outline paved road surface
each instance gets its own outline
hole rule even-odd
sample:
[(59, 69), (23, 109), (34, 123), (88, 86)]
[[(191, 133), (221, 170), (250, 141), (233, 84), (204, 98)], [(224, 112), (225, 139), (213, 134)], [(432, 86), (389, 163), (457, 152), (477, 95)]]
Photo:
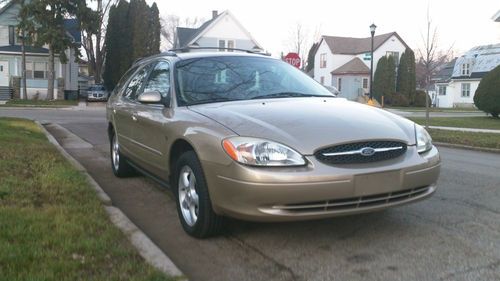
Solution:
[[(95, 147), (91, 149), (72, 149), (68, 151), (83, 164), (111, 197), (114, 204), (123, 210), (160, 248), (166, 252), (191, 280), (500, 280), (500, 155), (454, 149), (440, 148), (443, 159), (442, 172), (436, 194), (428, 200), (414, 204), (377, 213), (306, 222), (265, 224), (230, 221), (226, 235), (205, 240), (193, 239), (184, 234), (178, 222), (175, 206), (169, 192), (143, 177), (120, 179), (114, 177), (109, 167), (107, 139), (105, 133), (106, 127), (103, 111), (39, 110), (5, 110), (0, 108), (0, 114), (38, 119), (59, 123)], [(56, 136), (61, 137), (56, 129), (52, 128)]]

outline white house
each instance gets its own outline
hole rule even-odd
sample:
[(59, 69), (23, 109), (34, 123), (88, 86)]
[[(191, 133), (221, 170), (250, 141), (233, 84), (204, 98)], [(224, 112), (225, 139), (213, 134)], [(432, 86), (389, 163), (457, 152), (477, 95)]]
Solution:
[(441, 71), (439, 75), (440, 79), (435, 83), (436, 87), (437, 95), (434, 102), (436, 107), (448, 108), (457, 107), (473, 107), (474, 103), (473, 99), (476, 90), (482, 78), (490, 71), (500, 64), (500, 44), (489, 45), (474, 47), (462, 56), (457, 58)]
[[(353, 100), (357, 100), (358, 96), (369, 92), (371, 37), (363, 38), (357, 38), (330, 36), (322, 36), (318, 47), (315, 54), (314, 71), (314, 79), (324, 85), (334, 86), (341, 92), (341, 96)], [(374, 37), (374, 73), (379, 59), (382, 57), (391, 55), (395, 57), (398, 64), (401, 55), (409, 47), (395, 31), (390, 33), (378, 35)]]
[[(222, 48), (234, 48), (255, 51), (259, 52), (264, 50), (261, 46), (241, 24), (233, 15), (232, 13), (227, 10), (220, 14), (216, 11), (212, 11), (212, 18), (203, 24), (198, 28), (191, 28), (177, 27), (177, 35), (175, 39), (174, 49), (193, 48), (208, 47), (215, 48), (221, 48), (220, 51), (227, 51)], [(194, 51), (193, 49), (187, 51)]]
[[(20, 10), (20, 5), (14, 1), (10, 1), (0, 9), (0, 100), (5, 100), (13, 98), (21, 98), (22, 89), (19, 83), (22, 71), (21, 64), (22, 59), (20, 42), (17, 36), (18, 15)], [(37, 97), (43, 100), (46, 96), (48, 83), (48, 51), (47, 46), (41, 47), (34, 47), (26, 46), (26, 66), (27, 88), (28, 98)], [(67, 49), (66, 54), (68, 59), (67, 63), (63, 64), (56, 57), (55, 70), (55, 99), (63, 99), (65, 91), (71, 91), (76, 92), (78, 89), (78, 64), (75, 60), (75, 51), (72, 49)], [(81, 43), (81, 36), (78, 21), (73, 19), (67, 19), (64, 24), (66, 33), (76, 45)], [(63, 82), (58, 86), (58, 81)]]

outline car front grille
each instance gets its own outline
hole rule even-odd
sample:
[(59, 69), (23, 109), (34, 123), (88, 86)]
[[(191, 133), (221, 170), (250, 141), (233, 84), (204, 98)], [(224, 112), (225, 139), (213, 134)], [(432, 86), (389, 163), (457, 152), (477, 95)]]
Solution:
[(392, 203), (402, 202), (417, 197), (422, 196), (431, 192), (431, 186), (426, 186), (417, 188), (399, 191), (395, 192), (372, 195), (322, 201), (282, 205), (274, 206), (271, 208), (291, 212), (314, 212), (337, 211), (345, 211), (368, 207), (373, 207), (386, 205)]
[(319, 150), (314, 154), (317, 159), (322, 162), (328, 164), (351, 164), (375, 162), (392, 159), (402, 155), (407, 151), (407, 146), (405, 143), (396, 141), (370, 141), (366, 142), (349, 143), (334, 146)]

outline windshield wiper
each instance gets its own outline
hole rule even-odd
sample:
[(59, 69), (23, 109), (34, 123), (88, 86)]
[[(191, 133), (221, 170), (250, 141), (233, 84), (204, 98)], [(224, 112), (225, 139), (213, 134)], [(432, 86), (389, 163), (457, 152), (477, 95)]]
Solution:
[(229, 101), (233, 101), (238, 99), (233, 99), (225, 97), (218, 97), (216, 98), (205, 100), (198, 101), (186, 104), (189, 105), (187, 106), (202, 104), (213, 103), (218, 102)]
[(271, 94), (264, 95), (260, 95), (250, 98), (253, 99), (257, 99), (276, 98), (297, 97), (335, 97), (332, 95), (333, 96), (325, 95), (321, 95), (309, 94), (297, 92), (280, 92)]

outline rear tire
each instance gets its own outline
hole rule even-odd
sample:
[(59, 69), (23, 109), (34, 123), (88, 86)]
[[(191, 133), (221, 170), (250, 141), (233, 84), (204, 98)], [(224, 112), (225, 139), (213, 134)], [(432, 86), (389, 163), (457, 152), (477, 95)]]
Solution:
[(204, 238), (216, 235), (220, 233), (223, 227), (224, 218), (216, 214), (213, 210), (207, 186), (202, 168), (198, 158), (193, 151), (189, 151), (182, 154), (177, 161), (174, 173), (173, 188), (175, 195), (178, 214), (182, 226), (186, 233), (197, 238)]
[(130, 176), (134, 174), (134, 169), (128, 163), (125, 158), (121, 155), (120, 148), (117, 137), (116, 138), (116, 133), (113, 133), (110, 144), (110, 146), (111, 164), (114, 175), (118, 177), (126, 177)]

